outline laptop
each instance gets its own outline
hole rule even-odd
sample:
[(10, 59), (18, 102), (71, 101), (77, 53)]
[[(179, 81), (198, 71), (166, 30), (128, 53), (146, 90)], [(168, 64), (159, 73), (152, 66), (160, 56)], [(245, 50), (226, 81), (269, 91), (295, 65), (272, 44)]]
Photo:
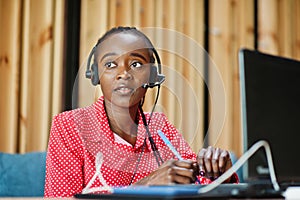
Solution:
[[(245, 151), (258, 140), (266, 140), (270, 145), (277, 179), (282, 189), (293, 185), (300, 185), (300, 161), (298, 153), (299, 152), (300, 130), (300, 61), (290, 59), (278, 56), (272, 55), (249, 49), (241, 49), (239, 53), (240, 79), (241, 95), (242, 126), (244, 149)], [(243, 168), (243, 179), (247, 182), (266, 182), (271, 179), (264, 150), (262, 149), (250, 158)]]

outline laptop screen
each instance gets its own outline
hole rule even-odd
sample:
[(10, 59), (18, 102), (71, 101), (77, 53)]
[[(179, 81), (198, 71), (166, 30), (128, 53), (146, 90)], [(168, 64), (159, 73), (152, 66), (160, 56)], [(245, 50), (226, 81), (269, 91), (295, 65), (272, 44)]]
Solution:
[[(244, 151), (248, 149), (257, 141), (263, 139), (269, 142), (271, 148), (275, 170), (277, 176), (278, 182), (300, 182), (300, 158), (298, 153), (300, 152), (300, 62), (285, 58), (266, 54), (256, 51), (245, 49), (239, 51), (239, 59), (241, 87), (242, 123), (242, 127), (244, 142)], [(243, 171), (244, 180), (254, 180), (258, 179), (269, 178), (269, 172), (264, 150), (261, 149), (249, 159), (248, 163), (244, 166)]]

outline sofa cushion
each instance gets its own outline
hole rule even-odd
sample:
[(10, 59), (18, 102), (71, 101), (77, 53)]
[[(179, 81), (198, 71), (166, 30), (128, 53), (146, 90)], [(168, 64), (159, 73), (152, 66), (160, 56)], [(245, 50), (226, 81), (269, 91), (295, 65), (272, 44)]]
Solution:
[(44, 192), (45, 174), (46, 152), (29, 152), (31, 153), (19, 154), (0, 153), (0, 196), (17, 196), (21, 197), (32, 196), (43, 196)]

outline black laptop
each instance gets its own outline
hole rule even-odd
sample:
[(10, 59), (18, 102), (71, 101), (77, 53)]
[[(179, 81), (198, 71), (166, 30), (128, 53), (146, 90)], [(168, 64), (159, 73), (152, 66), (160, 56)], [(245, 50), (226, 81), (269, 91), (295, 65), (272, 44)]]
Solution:
[[(267, 140), (271, 148), (276, 175), (281, 188), (285, 188), (292, 185), (300, 185), (300, 161), (299, 157), (300, 135), (300, 62), (295, 60), (290, 59), (243, 48), (239, 53), (240, 69), (242, 125), (244, 144), (245, 151), (258, 140)], [(247, 182), (263, 182), (269, 180), (270, 175), (264, 150), (262, 149), (248, 160), (247, 164), (243, 166), (243, 179)]]

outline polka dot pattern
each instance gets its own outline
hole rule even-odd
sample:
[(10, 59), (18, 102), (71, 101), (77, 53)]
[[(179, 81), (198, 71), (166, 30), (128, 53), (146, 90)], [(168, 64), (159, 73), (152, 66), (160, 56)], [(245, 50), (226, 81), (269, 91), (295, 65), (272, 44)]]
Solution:
[[(95, 173), (95, 157), (99, 151), (103, 156), (103, 163), (101, 167), (101, 172), (105, 180), (109, 186), (124, 186), (129, 185), (133, 177), (139, 157), (141, 157), (133, 181), (133, 183), (147, 176), (149, 173), (158, 168), (158, 165), (152, 151), (148, 138), (142, 154), (143, 145), (146, 133), (141, 116), (139, 120), (137, 140), (133, 147), (115, 138), (114, 134), (110, 129), (104, 106), (104, 100), (102, 96), (98, 101), (91, 106), (61, 113), (53, 118), (48, 147), (46, 166), (45, 197), (70, 197), (77, 193), (81, 193), (83, 189), (92, 178)], [(155, 142), (159, 152), (163, 160), (175, 159), (174, 155), (157, 134), (157, 130), (162, 130), (184, 159), (190, 159), (195, 160), (196, 156), (182, 136), (172, 124), (167, 119), (163, 113), (154, 113), (149, 124), (149, 129)], [(96, 187), (103, 186), (97, 178), (91, 186)], [(202, 184), (207, 184), (211, 181), (203, 177), (199, 177)], [(150, 113), (145, 113), (148, 120)]]

